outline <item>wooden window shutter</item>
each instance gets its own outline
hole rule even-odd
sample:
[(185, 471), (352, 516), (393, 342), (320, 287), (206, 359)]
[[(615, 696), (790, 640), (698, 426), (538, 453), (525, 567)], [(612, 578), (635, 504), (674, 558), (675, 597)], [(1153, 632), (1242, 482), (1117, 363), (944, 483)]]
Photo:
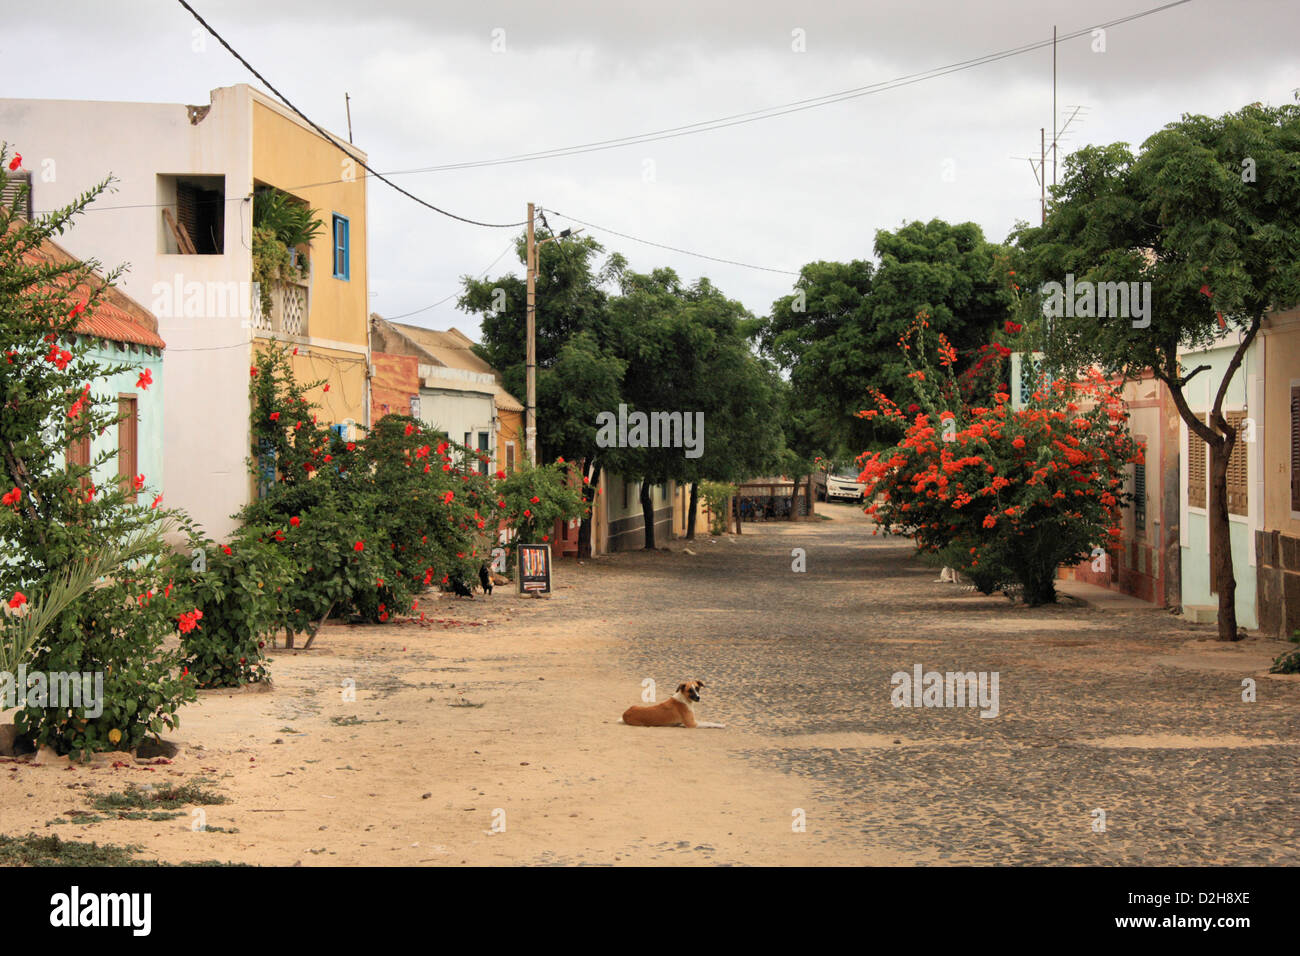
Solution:
[[(74, 439), (69, 445), (66, 451), (66, 462), (69, 468), (90, 466), (91, 460), (91, 440), (89, 435), (84, 435), (78, 439)], [(91, 476), (87, 473), (78, 480), (82, 490), (87, 490), (92, 482)]]
[(1238, 436), (1229, 460), (1226, 479), (1227, 505), (1229, 514), (1244, 516), (1248, 514), (1248, 444), (1242, 438), (1243, 422), (1246, 417), (1246, 412), (1229, 412), (1224, 415), (1230, 426), (1237, 430)]
[[(1206, 443), (1196, 432), (1188, 428), (1188, 500), (1189, 506), (1203, 509), (1207, 508), (1207, 463), (1208, 447)], [(1206, 420), (1205, 414), (1199, 414), (1195, 417), (1203, 424)]]
[[(19, 201), (18, 210), (19, 215), (29, 220), (32, 218), (31, 171), (15, 171), (7, 174), (7, 178), (0, 194), (0, 200), (5, 208), (11, 208), (15, 202)], [(20, 202), (19, 195), (24, 188), (27, 192)]]
[(118, 412), (120, 420), (118, 424), (118, 474), (130, 501), (135, 501), (137, 497), (133, 481), (138, 469), (138, 407), (136, 398), (123, 396), (118, 399)]
[(1300, 386), (1292, 386), (1290, 396), (1291, 417), (1290, 426), (1290, 449), (1291, 511), (1300, 511)]

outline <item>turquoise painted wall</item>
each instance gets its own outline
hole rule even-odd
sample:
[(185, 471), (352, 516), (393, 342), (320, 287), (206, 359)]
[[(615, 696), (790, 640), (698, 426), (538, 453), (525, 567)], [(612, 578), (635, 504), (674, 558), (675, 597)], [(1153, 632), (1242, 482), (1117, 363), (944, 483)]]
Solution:
[[(1210, 592), (1209, 530), (1207, 516), (1189, 509), (1186, 522), (1188, 545), (1181, 549), (1182, 567), (1181, 581), (1183, 605), (1218, 606), (1218, 596)], [(1235, 601), (1238, 626), (1250, 629), (1258, 628), (1256, 609), (1256, 569), (1249, 563), (1254, 547), (1253, 536), (1247, 522), (1231, 515), (1229, 537), (1237, 586)], [(1185, 355), (1181, 362), (1189, 369), (1202, 365), (1210, 366), (1209, 370), (1201, 372), (1187, 385), (1188, 404), (1194, 412), (1205, 412), (1210, 406), (1236, 345), (1232, 347)], [(1240, 409), (1245, 403), (1247, 375), (1258, 372), (1253, 346), (1230, 383), (1224, 402), (1224, 410)], [(1186, 501), (1186, 488), (1181, 492)], [(1253, 490), (1254, 474), (1250, 478)]]
[[(158, 350), (128, 345), (121, 347), (112, 342), (94, 341), (90, 354), (105, 365), (133, 364), (133, 369), (92, 382), (92, 396), (116, 399), (120, 394), (133, 395), (137, 400), (138, 430), (137, 473), (145, 475), (145, 485), (137, 500), (150, 505), (154, 495), (164, 491), (163, 454), (163, 416), (164, 402), (163, 357)], [(105, 451), (116, 451), (118, 444), (117, 427), (112, 427), (92, 438), (91, 451), (92, 460)], [(118, 469), (115, 457), (95, 470), (94, 479), (96, 485), (102, 486), (116, 478)], [(152, 371), (153, 383), (146, 389), (138, 388), (136, 383), (141, 372), (147, 368)]]

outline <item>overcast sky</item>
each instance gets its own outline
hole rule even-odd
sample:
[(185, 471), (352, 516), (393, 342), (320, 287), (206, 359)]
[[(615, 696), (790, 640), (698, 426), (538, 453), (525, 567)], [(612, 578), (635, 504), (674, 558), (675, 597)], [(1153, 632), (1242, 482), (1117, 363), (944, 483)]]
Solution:
[[(478, 161), (673, 128), (875, 84), (1041, 41), (1157, 7), (1161, 0), (1006, 0), (990, 4), (960, 0), (655, 0), (611, 0), (422, 2), (418, 0), (190, 0), (202, 16), (308, 116), (332, 131), (346, 135), (344, 92), (351, 93), (354, 140), (381, 172)], [(792, 272), (815, 259), (870, 258), (874, 231), (917, 219), (973, 220), (1000, 241), (1016, 221), (1038, 216), (1038, 188), (1026, 156), (1038, 156), (1040, 127), (1052, 127), (1052, 53), (1050, 47), (890, 90), (715, 131), (540, 161), (396, 176), (403, 187), (456, 214), (492, 222), (520, 222), (528, 201), (620, 232), (699, 253)], [(1290, 103), (1300, 82), (1300, 4), (1295, 0), (1194, 0), (1106, 31), (1103, 53), (1090, 33), (1057, 47), (1059, 117), (1083, 105), (1061, 148), (1126, 140), (1134, 144), (1185, 112), (1218, 115), (1251, 102)], [(195, 50), (195, 20), (171, 0), (50, 0), (7, 17), (0, 39), (0, 96), (207, 103), (209, 89), (256, 80), (214, 40)], [(514, 231), (470, 226), (436, 215), (372, 179), (368, 192), (371, 309), (391, 317), (455, 296), (461, 274), (481, 274), (509, 245)], [(704, 275), (760, 315), (791, 286), (794, 276), (711, 262), (587, 229), (640, 270), (672, 265), (687, 280)], [(404, 321), (477, 335), (477, 321), (454, 310), (454, 298)], [(520, 270), (510, 252), (490, 272)]]

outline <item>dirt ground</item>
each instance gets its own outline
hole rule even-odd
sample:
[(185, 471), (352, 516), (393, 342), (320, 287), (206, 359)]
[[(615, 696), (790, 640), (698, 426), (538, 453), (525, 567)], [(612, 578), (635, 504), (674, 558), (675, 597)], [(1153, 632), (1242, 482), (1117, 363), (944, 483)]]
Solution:
[[(669, 542), (671, 553), (631, 553), (557, 566), (551, 599), (525, 600), (500, 589), (490, 598), (424, 600), (431, 622), (325, 627), (310, 651), (274, 651), (272, 692), (204, 692), (169, 738), (182, 748), (170, 762), (100, 757), (90, 766), (0, 758), (0, 832), (141, 845), (140, 856), (165, 861), (216, 860), (273, 865), (1151, 863), (1300, 863), (1295, 823), (1300, 681), (1265, 674), (1270, 660), (1288, 645), (1256, 641), (1219, 646), (1208, 627), (1185, 624), (1164, 611), (1100, 612), (1073, 602), (1032, 610), (960, 590), (911, 558), (907, 543), (870, 537), (870, 525), (850, 506), (819, 506), (835, 520), (747, 526), (742, 537)], [(197, 780), (231, 801), (203, 808), (207, 825), (237, 832), (195, 830), (190, 810), (174, 820), (70, 822), (94, 793)], [(917, 664), (928, 670), (991, 670), (1001, 674), (1001, 713), (983, 720), (975, 710), (895, 708), (889, 676)], [(726, 722), (723, 730), (629, 728), (618, 717), (653, 679), (660, 699), (694, 676), (706, 680), (700, 719)], [(1258, 701), (1241, 701), (1243, 677), (1257, 681)], [(792, 572), (792, 547), (806, 550), (807, 572)], [(1094, 830), (1097, 809), (1106, 812), (1107, 830)]]

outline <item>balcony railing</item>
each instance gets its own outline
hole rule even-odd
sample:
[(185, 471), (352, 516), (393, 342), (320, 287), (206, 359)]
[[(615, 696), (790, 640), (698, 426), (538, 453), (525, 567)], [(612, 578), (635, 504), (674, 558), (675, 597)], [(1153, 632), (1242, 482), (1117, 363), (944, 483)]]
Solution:
[(264, 314), (259, 282), (252, 285), (252, 316), (253, 328), (257, 331), (297, 336), (308, 336), (309, 283), (277, 280), (272, 283), (270, 298), (271, 302), (270, 315)]

